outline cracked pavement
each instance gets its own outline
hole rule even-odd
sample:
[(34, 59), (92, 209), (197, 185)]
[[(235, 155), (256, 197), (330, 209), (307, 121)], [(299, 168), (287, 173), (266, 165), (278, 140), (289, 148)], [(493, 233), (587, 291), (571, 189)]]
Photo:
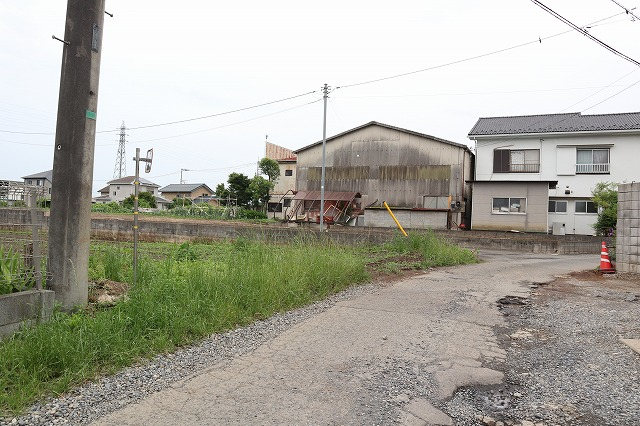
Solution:
[(593, 268), (598, 256), (567, 256), (508, 253), (483, 253), (480, 264), (437, 269), (381, 287), (374, 292), (343, 301), (287, 330), (250, 353), (214, 364), (139, 402), (128, 405), (95, 421), (93, 425), (258, 424), (381, 424), (398, 423), (410, 425), (451, 424), (457, 423), (440, 409), (459, 387), (498, 384), (505, 378), (499, 368), (507, 354), (500, 346), (494, 329), (506, 323), (495, 302), (506, 295), (528, 297), (530, 284), (551, 281), (555, 275)]

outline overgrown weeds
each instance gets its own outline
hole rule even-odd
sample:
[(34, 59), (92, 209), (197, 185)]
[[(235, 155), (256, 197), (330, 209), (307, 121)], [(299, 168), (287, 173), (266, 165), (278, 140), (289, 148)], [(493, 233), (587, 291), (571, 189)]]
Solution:
[[(72, 386), (118, 370), (139, 360), (186, 345), (212, 333), (226, 330), (319, 300), (352, 284), (368, 280), (367, 264), (374, 259), (393, 259), (410, 253), (411, 265), (426, 267), (471, 263), (475, 261), (474, 253), (443, 242), (430, 232), (397, 239), (385, 245), (368, 248), (338, 245), (312, 238), (302, 238), (286, 244), (272, 244), (246, 239), (210, 244), (193, 244), (142, 243), (137, 285), (130, 288), (128, 295), (111, 308), (67, 314), (57, 311), (50, 322), (26, 329), (0, 344), (0, 414), (18, 413), (39, 397), (62, 393)], [(90, 280), (131, 281), (131, 248), (107, 243), (93, 244), (90, 260)], [(403, 262), (388, 265), (388, 269), (394, 271), (407, 266)]]

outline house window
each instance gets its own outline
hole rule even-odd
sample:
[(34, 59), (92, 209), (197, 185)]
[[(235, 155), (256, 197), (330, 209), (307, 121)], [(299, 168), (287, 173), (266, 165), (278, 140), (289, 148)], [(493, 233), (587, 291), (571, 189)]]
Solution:
[(609, 174), (609, 148), (603, 149), (577, 149), (576, 168), (576, 173), (584, 173)]
[(497, 214), (526, 214), (526, 198), (513, 198), (515, 197), (508, 198), (493, 198), (492, 205), (492, 213)]
[(576, 201), (575, 208), (575, 212), (578, 213), (582, 213), (597, 214), (598, 211), (597, 206), (594, 202), (590, 201)]
[(120, 186), (117, 186), (117, 190), (120, 190)]
[(553, 200), (549, 200), (549, 203), (548, 212), (553, 213), (566, 213), (567, 211), (567, 201)]
[(283, 201), (283, 206), (286, 207), (290, 207), (291, 205), (291, 199), (289, 198), (285, 198)]
[(519, 150), (512, 150), (496, 149), (494, 152), (494, 158), (493, 173), (538, 173), (540, 168), (540, 150), (535, 149)]
[(285, 171), (285, 176), (292, 176), (293, 169), (292, 171), (292, 169), (288, 169), (286, 170)]
[(282, 212), (282, 207), (284, 206), (280, 203), (268, 203), (268, 211), (271, 212)]
[(32, 180), (28, 180), (28, 185), (32, 185)]

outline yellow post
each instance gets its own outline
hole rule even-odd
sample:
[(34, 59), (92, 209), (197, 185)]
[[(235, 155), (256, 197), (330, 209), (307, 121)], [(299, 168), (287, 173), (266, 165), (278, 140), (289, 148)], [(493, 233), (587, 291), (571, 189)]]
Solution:
[(383, 204), (392, 218), (395, 222), (399, 229), (406, 238), (408, 235), (403, 228), (395, 216), (386, 202), (386, 200)]

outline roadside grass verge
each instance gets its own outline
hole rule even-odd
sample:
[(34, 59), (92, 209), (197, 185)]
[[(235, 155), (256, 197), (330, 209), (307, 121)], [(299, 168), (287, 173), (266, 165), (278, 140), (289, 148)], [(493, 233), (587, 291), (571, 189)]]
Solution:
[[(142, 243), (138, 284), (130, 289), (126, 297), (108, 309), (100, 308), (71, 314), (56, 312), (51, 321), (25, 330), (0, 343), (0, 416), (16, 415), (39, 398), (63, 393), (72, 387), (105, 374), (111, 374), (142, 359), (186, 345), (213, 333), (227, 330), (322, 299), (351, 285), (369, 280), (370, 261), (388, 259), (409, 254), (419, 262), (408, 263), (417, 267), (440, 266), (475, 262), (475, 257), (472, 252), (441, 241), (430, 232), (401, 239), (379, 246), (345, 246), (307, 238), (284, 244), (273, 244), (245, 239), (209, 244), (192, 244)], [(93, 244), (90, 265), (90, 279), (95, 280), (131, 281), (131, 247), (101, 242)], [(392, 263), (388, 268), (395, 271), (400, 266)]]

